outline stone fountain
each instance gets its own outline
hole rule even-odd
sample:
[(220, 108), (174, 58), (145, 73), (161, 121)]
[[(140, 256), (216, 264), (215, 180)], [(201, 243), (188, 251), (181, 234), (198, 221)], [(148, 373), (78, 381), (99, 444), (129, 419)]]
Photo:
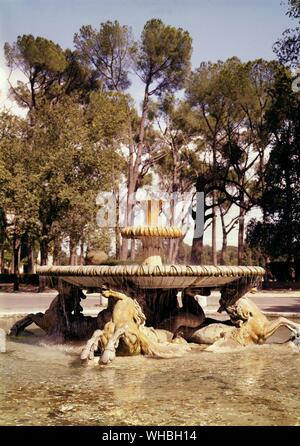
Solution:
[[(212, 289), (221, 289), (223, 310), (225, 302), (236, 300), (258, 284), (265, 272), (263, 268), (256, 266), (230, 266), (163, 264), (162, 258), (163, 248), (163, 243), (169, 240), (183, 237), (180, 228), (158, 225), (159, 214), (162, 206), (162, 200), (146, 200), (146, 226), (126, 227), (121, 230), (122, 238), (141, 240), (142, 246), (142, 254), (139, 262), (135, 264), (119, 265), (52, 266), (45, 266), (38, 268), (38, 275), (59, 279), (60, 280), (53, 283), (68, 284), (73, 285), (72, 292), (74, 296), (74, 286), (78, 289), (98, 288), (100, 290), (104, 287), (122, 291), (136, 298), (141, 305), (149, 325), (156, 327), (177, 307), (177, 294), (181, 291), (183, 295), (201, 295), (209, 296)], [(188, 310), (198, 314), (198, 305), (195, 309), (194, 302), (189, 299), (187, 303)]]
[[(38, 275), (52, 277), (59, 293), (45, 313), (31, 314), (16, 323), (11, 330), (11, 335), (17, 335), (33, 322), (45, 330), (47, 334), (55, 340), (64, 341), (70, 339), (89, 339), (83, 353), (82, 359), (91, 359), (95, 350), (100, 349), (103, 364), (109, 362), (114, 358), (117, 349), (124, 354), (133, 354), (142, 353), (150, 355), (168, 357), (177, 350), (183, 338), (195, 342), (212, 344), (217, 340), (226, 336), (242, 346), (252, 342), (263, 343), (279, 326), (286, 325), (297, 337), (300, 332), (300, 326), (282, 318), (274, 324), (266, 319), (252, 301), (242, 297), (261, 281), (265, 271), (259, 266), (173, 265), (164, 264), (162, 260), (163, 242), (182, 237), (182, 232), (178, 227), (158, 226), (158, 218), (161, 207), (161, 200), (147, 200), (146, 226), (126, 227), (121, 230), (122, 238), (141, 240), (142, 246), (141, 260), (138, 264), (116, 265), (61, 266), (45, 266), (38, 268)], [(221, 293), (219, 312), (226, 311), (230, 318), (229, 324), (222, 324), (218, 321), (207, 318), (197, 299), (199, 295), (209, 296), (212, 289), (219, 289)], [(93, 318), (83, 315), (80, 300), (86, 298), (82, 290), (89, 288), (98, 288), (108, 300), (108, 307)], [(178, 292), (181, 292), (181, 306), (178, 305)], [(163, 343), (168, 345), (167, 351), (163, 349)]]

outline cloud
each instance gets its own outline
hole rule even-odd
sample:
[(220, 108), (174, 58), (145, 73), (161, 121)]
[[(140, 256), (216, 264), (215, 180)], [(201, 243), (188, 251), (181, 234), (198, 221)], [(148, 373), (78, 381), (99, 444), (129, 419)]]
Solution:
[(10, 76), (10, 81), (12, 85), (16, 85), (18, 81), (26, 81), (25, 77), (20, 70), (16, 70), (10, 75), (9, 69), (6, 65), (4, 55), (2, 50), (0, 56), (0, 111), (7, 110), (14, 114), (23, 117), (27, 114), (27, 110), (18, 106), (10, 97), (9, 90), (9, 84), (8, 79)]

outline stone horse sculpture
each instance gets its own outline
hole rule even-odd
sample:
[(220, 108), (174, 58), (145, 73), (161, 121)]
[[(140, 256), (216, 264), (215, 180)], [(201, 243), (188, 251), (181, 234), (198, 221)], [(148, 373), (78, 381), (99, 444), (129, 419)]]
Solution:
[(30, 325), (34, 323), (40, 328), (45, 331), (49, 339), (59, 343), (71, 340), (85, 340), (89, 339), (97, 328), (102, 328), (110, 319), (114, 302), (109, 300), (107, 308), (100, 312), (97, 317), (85, 316), (82, 314), (83, 309), (79, 302), (86, 297), (82, 291), (77, 287), (65, 282), (59, 288), (59, 293), (54, 299), (45, 313), (40, 313), (30, 314), (15, 323), (9, 331), (9, 335), (13, 336), (17, 336), (23, 332)]
[(202, 309), (192, 296), (186, 295), (183, 308), (154, 327), (146, 327), (146, 317), (138, 301), (116, 291), (108, 290), (101, 292), (108, 300), (108, 306), (95, 317), (83, 316), (80, 301), (86, 297), (81, 290), (75, 286), (64, 282), (57, 297), (53, 301), (45, 313), (30, 314), (14, 324), (10, 331), (10, 335), (18, 335), (28, 326), (34, 323), (44, 330), (50, 339), (56, 342), (63, 342), (69, 340), (88, 340), (87, 344), (82, 353), (83, 362), (93, 359), (95, 350), (100, 352), (100, 361), (105, 364), (113, 360), (116, 354), (129, 355), (142, 354), (159, 357), (172, 357), (180, 355), (190, 349), (187, 342), (209, 345), (207, 351), (214, 351), (245, 346), (251, 344), (263, 344), (279, 327), (286, 326), (291, 332), (295, 344), (299, 344), (300, 336), (300, 325), (288, 319), (282, 317), (270, 322), (252, 301), (245, 297), (239, 296), (249, 288), (249, 283), (243, 281), (238, 289), (231, 285), (224, 287), (221, 292), (219, 312), (226, 311), (230, 319), (222, 323), (214, 319), (206, 318)]
[[(232, 304), (224, 308), (230, 317), (230, 321), (225, 323), (215, 322), (211, 322), (198, 329), (192, 331), (186, 327), (182, 327), (178, 329), (175, 335), (180, 335), (189, 341), (201, 344), (212, 344), (205, 350), (210, 351), (216, 351), (229, 348), (240, 347), (255, 344), (263, 344), (281, 327), (285, 327), (290, 330), (297, 345), (300, 334), (300, 325), (284, 317), (280, 317), (270, 322), (253, 301), (246, 297), (242, 297)], [(222, 306), (219, 310), (223, 310)]]
[(94, 358), (94, 352), (100, 350), (100, 362), (106, 364), (112, 361), (116, 355), (116, 351), (120, 355), (133, 355), (142, 354), (157, 357), (168, 358), (180, 355), (190, 349), (186, 341), (179, 337), (173, 340), (173, 333), (166, 330), (160, 330), (145, 326), (146, 318), (138, 302), (122, 293), (110, 290), (107, 290), (102, 293), (106, 298), (112, 298), (116, 300), (112, 313), (111, 320), (105, 324), (103, 330), (96, 330), (93, 335), (84, 348), (81, 355), (81, 359), (84, 363)]
[[(146, 319), (137, 301), (119, 292), (108, 290), (103, 293), (106, 297), (117, 299), (112, 314), (111, 320), (107, 322), (103, 330), (96, 330), (82, 351), (81, 358), (83, 362), (94, 359), (94, 351), (100, 351), (100, 363), (106, 364), (112, 361), (116, 355), (130, 355), (143, 354), (151, 356), (167, 358), (176, 356), (190, 350), (189, 346), (184, 342), (183, 338), (190, 342), (210, 345), (205, 351), (220, 351), (255, 344), (262, 344), (281, 327), (285, 325), (293, 334), (295, 339), (299, 339), (300, 331), (300, 325), (283, 317), (270, 322), (266, 317), (252, 301), (245, 296), (225, 308), (231, 320), (220, 323), (213, 319), (205, 319), (200, 328), (181, 326), (173, 334), (170, 330), (156, 329), (145, 326)], [(170, 321), (166, 320), (168, 325)]]

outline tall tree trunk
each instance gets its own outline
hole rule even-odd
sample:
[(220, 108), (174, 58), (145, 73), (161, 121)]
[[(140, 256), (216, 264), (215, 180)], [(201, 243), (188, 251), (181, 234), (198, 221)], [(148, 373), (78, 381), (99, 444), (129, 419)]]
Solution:
[(212, 259), (212, 264), (215, 265), (217, 264), (217, 257), (216, 238), (216, 226), (217, 222), (216, 217), (216, 191), (213, 191), (213, 198), (212, 217)]
[[(170, 239), (169, 242), (168, 263), (174, 263), (175, 259), (178, 249), (178, 247), (176, 251), (176, 239)], [(176, 202), (174, 198), (174, 196), (172, 196), (170, 204), (170, 226), (175, 226), (175, 212)], [(176, 175), (175, 170), (177, 169), (174, 169), (173, 176), (173, 184), (172, 188), (174, 194), (176, 191)]]
[[(286, 216), (287, 227), (292, 229), (293, 225), (293, 205), (294, 207), (293, 198), (292, 183), (291, 174), (291, 170), (290, 163), (287, 163), (287, 165), (285, 168), (285, 175), (286, 191), (285, 208), (284, 213)], [(288, 230), (286, 235), (287, 243), (286, 242), (287, 248), (287, 262), (291, 263), (293, 260), (293, 245), (294, 247), (293, 239), (294, 235), (292, 230)]]
[(27, 262), (24, 266), (24, 273), (31, 274), (33, 273), (34, 268), (33, 247), (33, 242), (32, 238), (28, 232), (26, 231), (22, 238), (22, 242), (21, 251), (23, 257), (22, 258), (26, 257), (27, 258)]
[(53, 255), (53, 265), (59, 265), (60, 262), (59, 261), (60, 247), (60, 241), (57, 239), (54, 240)]
[[(129, 241), (127, 238), (123, 238), (122, 241), (120, 249), (120, 254), (119, 256), (121, 260), (126, 260), (128, 256), (129, 245)], [(125, 222), (125, 226), (129, 226), (130, 225), (129, 220), (130, 222), (130, 215), (132, 211), (132, 207), (129, 202), (129, 191), (127, 194), (126, 211)]]
[(222, 230), (223, 228), (222, 232), (223, 236), (222, 241), (222, 245), (220, 257), (220, 263), (221, 265), (225, 265), (225, 258), (227, 250), (227, 234), (226, 229), (225, 231), (223, 227)]
[[(47, 237), (43, 237), (40, 243), (41, 263), (42, 267), (43, 266), (47, 265), (48, 261), (48, 258), (49, 246)], [(47, 281), (45, 276), (39, 276), (39, 285), (38, 292), (42, 292), (45, 290)]]
[(80, 242), (80, 256), (79, 263), (80, 265), (84, 265), (84, 242), (82, 239)]
[(13, 286), (14, 291), (19, 291), (19, 276), (20, 256), (20, 252), (21, 244), (20, 239), (15, 233), (13, 236), (13, 274), (15, 274), (14, 287)]
[(34, 258), (33, 245), (33, 241), (31, 237), (29, 237), (28, 244), (28, 259), (27, 270), (28, 274), (33, 274), (34, 272)]
[(4, 245), (6, 238), (6, 219), (4, 210), (0, 206), (0, 273), (4, 273)]
[(40, 243), (41, 262), (41, 264), (42, 266), (47, 265), (48, 260), (48, 256), (49, 250), (48, 242), (47, 238), (43, 237)]
[[(170, 226), (175, 226), (176, 224), (175, 211), (176, 213), (176, 195), (178, 192), (179, 187), (178, 182), (179, 184), (178, 175), (178, 163), (179, 165), (178, 156), (178, 151), (175, 142), (171, 136), (171, 148), (173, 165), (172, 180), (172, 194), (170, 206)], [(169, 243), (169, 250), (168, 259), (170, 263), (175, 263), (178, 251), (178, 241), (176, 238), (175, 240), (171, 239)]]
[[(217, 257), (216, 238), (216, 224), (217, 226), (216, 213), (217, 193), (214, 189), (212, 195), (213, 202), (212, 211), (212, 264), (215, 265), (217, 264)], [(216, 141), (213, 146), (213, 168), (214, 176), (216, 176), (217, 164)]]
[(191, 253), (191, 264), (194, 265), (201, 265), (202, 261), (203, 249), (203, 236), (200, 238), (193, 238)]
[[(125, 215), (125, 226), (130, 226), (133, 220), (134, 204), (135, 183), (134, 180), (134, 150), (133, 143), (129, 144), (129, 149), (130, 155), (129, 153), (128, 169), (127, 192), (126, 206)], [(122, 244), (120, 248), (120, 260), (127, 260), (129, 245), (129, 241), (126, 237), (122, 239)]]
[(120, 259), (121, 251), (121, 240), (120, 223), (119, 218), (120, 220), (120, 201), (119, 190), (117, 189), (115, 190), (116, 208), (116, 218), (115, 237), (115, 249), (116, 253), (115, 255), (116, 259)]
[[(134, 190), (131, 201), (130, 200), (129, 207), (129, 226), (134, 226), (134, 220), (135, 214), (134, 216), (135, 197), (135, 190)], [(136, 241), (135, 239), (131, 239), (130, 242), (130, 249), (129, 256), (130, 260), (134, 260), (135, 259), (136, 249)]]
[(17, 235), (15, 233), (13, 236), (13, 273), (19, 275), (20, 271), (19, 272), (20, 262), (20, 249), (21, 245), (19, 237), (15, 236)]
[(71, 237), (70, 238), (70, 245), (69, 243), (70, 252), (69, 265), (77, 265), (77, 247), (78, 243), (77, 240), (76, 240)]
[[(126, 215), (125, 222), (126, 226), (133, 225), (134, 219), (134, 195), (138, 188), (139, 173), (141, 162), (144, 140), (146, 119), (147, 115), (149, 100), (149, 94), (150, 78), (145, 86), (142, 113), (139, 129), (139, 134), (135, 160), (134, 157), (135, 150), (134, 146), (131, 125), (130, 128), (129, 155), (127, 188)], [(120, 256), (122, 260), (126, 260), (128, 253), (128, 239), (123, 239)], [(135, 245), (133, 242), (130, 256), (134, 259), (135, 253)]]
[(226, 231), (225, 234), (223, 231), (223, 236), (221, 252), (220, 257), (220, 263), (221, 265), (225, 265), (226, 264), (225, 259), (226, 254), (227, 250), (227, 235)]
[[(202, 263), (203, 251), (203, 234), (202, 232), (201, 237), (195, 237), (197, 217), (197, 212), (199, 212), (198, 206), (198, 202), (197, 204), (196, 211), (192, 211), (192, 214), (194, 221), (195, 219), (194, 235), (192, 243), (191, 254), (191, 258), (190, 260), (191, 264), (195, 265), (199, 265)], [(204, 208), (205, 206), (205, 196), (204, 189), (205, 191), (205, 186), (203, 177), (200, 174), (197, 179), (196, 185), (196, 191), (204, 194)], [(204, 217), (204, 223), (205, 221), (205, 216)], [(205, 210), (204, 209), (204, 213), (205, 215)], [(198, 236), (201, 234), (197, 234)]]
[(238, 236), (238, 265), (243, 265), (244, 263), (244, 242), (245, 222), (245, 214), (246, 212), (244, 208), (240, 207), (239, 219)]
[(5, 266), (4, 257), (4, 247), (5, 246), (1, 245), (0, 250), (0, 274), (3, 273), (4, 273)]
[(222, 246), (220, 256), (220, 263), (221, 265), (225, 265), (225, 259), (227, 248), (227, 233), (226, 229), (225, 220), (222, 208), (223, 207), (219, 206), (220, 214), (222, 229)]

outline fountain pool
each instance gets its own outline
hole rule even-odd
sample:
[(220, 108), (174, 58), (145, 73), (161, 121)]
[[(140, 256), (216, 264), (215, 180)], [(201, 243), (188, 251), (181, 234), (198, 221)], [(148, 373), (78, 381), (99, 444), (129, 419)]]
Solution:
[[(201, 352), (202, 346), (194, 345), (193, 350), (183, 357), (179, 358), (152, 360), (144, 356), (118, 357), (108, 366), (82, 367), (78, 358), (83, 344), (73, 342), (66, 345), (47, 344), (41, 330), (29, 327), (38, 336), (7, 339), (7, 353), (0, 354), (0, 425), (154, 425), (158, 426), (181, 425), (300, 425), (299, 373), (300, 355), (294, 352), (289, 344), (274, 344), (289, 338), (288, 330), (282, 327), (264, 346), (251, 346), (230, 354)], [(0, 318), (0, 327), (7, 329), (17, 318)]]

